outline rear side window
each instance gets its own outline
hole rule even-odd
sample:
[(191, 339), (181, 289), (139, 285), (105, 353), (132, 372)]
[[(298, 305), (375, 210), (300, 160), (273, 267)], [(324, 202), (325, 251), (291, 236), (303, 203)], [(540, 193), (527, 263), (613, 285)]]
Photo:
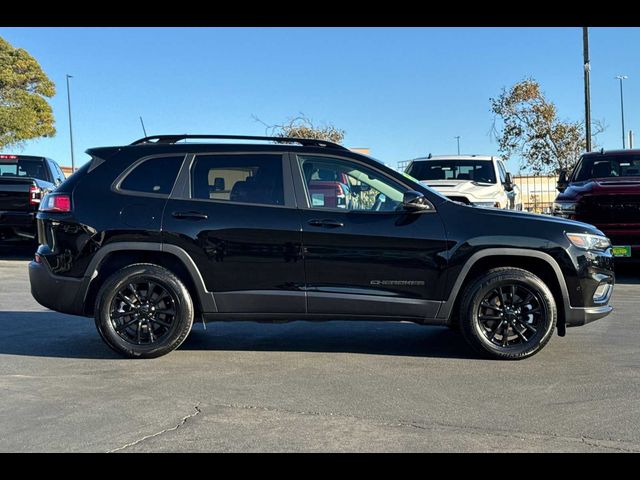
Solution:
[(123, 190), (154, 194), (159, 194), (168, 195), (171, 191), (184, 157), (182, 154), (181, 156), (171, 156), (152, 158), (145, 160), (131, 171), (121, 183), (119, 188)]
[(246, 155), (203, 155), (197, 156), (191, 171), (191, 184), (192, 198), (245, 203), (272, 205), (284, 205), (283, 173), (282, 166), (282, 156), (271, 154), (248, 154)]

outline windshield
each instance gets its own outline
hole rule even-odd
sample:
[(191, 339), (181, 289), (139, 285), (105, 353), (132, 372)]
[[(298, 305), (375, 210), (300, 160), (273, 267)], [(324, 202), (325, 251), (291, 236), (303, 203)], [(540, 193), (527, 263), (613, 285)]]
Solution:
[(611, 178), (640, 176), (640, 155), (630, 155), (604, 155), (583, 157), (577, 167), (573, 180), (577, 182), (584, 181), (594, 178)]
[(495, 171), (493, 166), (493, 162), (489, 160), (450, 160), (445, 159), (441, 160), (415, 161), (408, 168), (406, 173), (421, 181), (428, 180), (468, 180), (485, 183), (496, 183)]

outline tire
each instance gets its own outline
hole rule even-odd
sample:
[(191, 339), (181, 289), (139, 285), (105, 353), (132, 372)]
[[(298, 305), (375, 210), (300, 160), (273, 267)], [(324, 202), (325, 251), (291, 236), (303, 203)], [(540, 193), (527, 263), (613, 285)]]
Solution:
[(477, 352), (486, 357), (495, 359), (516, 360), (527, 358), (539, 352), (550, 340), (557, 322), (557, 310), (554, 298), (550, 290), (542, 280), (531, 272), (522, 269), (510, 267), (503, 267), (490, 270), (469, 283), (462, 293), (459, 315), (460, 329), (465, 339)]
[(118, 271), (109, 277), (100, 288), (96, 298), (95, 309), (95, 322), (99, 333), (108, 346), (121, 355), (131, 358), (154, 358), (167, 354), (181, 345), (191, 331), (194, 317), (193, 303), (187, 288), (178, 277), (165, 268), (152, 264), (134, 264)]

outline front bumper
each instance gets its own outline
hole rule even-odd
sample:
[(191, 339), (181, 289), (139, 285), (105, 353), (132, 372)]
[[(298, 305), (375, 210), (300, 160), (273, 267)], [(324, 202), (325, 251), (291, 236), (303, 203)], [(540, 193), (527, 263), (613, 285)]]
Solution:
[(29, 276), (32, 295), (39, 304), (50, 309), (64, 313), (75, 315), (83, 315), (84, 285), (84, 278), (78, 278), (80, 279), (63, 277), (52, 274), (45, 264), (32, 261), (29, 264)]
[(602, 318), (608, 315), (613, 311), (613, 307), (608, 305), (592, 307), (570, 307), (568, 312), (566, 313), (565, 324), (568, 327), (581, 326)]

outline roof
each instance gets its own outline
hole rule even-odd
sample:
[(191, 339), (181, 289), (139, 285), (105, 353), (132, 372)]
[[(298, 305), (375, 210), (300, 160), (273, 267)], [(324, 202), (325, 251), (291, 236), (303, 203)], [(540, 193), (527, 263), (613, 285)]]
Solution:
[(583, 156), (589, 156), (610, 155), (640, 155), (640, 149), (618, 149), (608, 150), (600, 149), (602, 150), (593, 151), (584, 153)]

